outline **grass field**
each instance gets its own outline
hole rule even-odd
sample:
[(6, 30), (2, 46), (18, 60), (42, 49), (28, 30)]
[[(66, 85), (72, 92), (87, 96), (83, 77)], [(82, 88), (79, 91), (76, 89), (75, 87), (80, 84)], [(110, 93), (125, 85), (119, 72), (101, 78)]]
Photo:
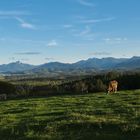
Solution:
[(140, 140), (140, 90), (133, 91), (122, 91), (112, 95), (106, 95), (105, 93), (101, 93), (81, 95), (75, 95), (38, 98), (26, 99), (9, 100), (5, 101), (0, 101), (0, 140), (48, 140), (62, 140), (60, 139), (67, 140)]

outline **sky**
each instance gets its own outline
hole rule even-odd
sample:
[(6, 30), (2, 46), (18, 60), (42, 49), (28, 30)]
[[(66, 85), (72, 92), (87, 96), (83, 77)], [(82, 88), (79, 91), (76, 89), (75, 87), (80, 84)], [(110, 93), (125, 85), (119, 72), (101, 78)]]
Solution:
[(34, 64), (36, 65), (51, 62), (57, 61), (67, 63), (73, 63), (77, 61), (95, 57), (98, 58), (110, 57), (121, 58), (128, 58), (134, 56), (140, 56), (140, 0), (0, 0), (0, 64), (5, 64), (17, 61), (20, 61), (24, 63)]

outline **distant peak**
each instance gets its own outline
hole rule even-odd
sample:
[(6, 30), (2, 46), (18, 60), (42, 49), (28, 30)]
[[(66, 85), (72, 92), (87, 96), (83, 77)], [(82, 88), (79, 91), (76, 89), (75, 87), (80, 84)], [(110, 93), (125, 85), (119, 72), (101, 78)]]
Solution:
[(15, 61), (15, 62), (8, 63), (11, 64), (23, 64), (23, 63), (19, 61)]
[(139, 56), (133, 56), (132, 59), (136, 59), (140, 58)]
[(140, 58), (140, 56), (134, 56), (131, 58)]

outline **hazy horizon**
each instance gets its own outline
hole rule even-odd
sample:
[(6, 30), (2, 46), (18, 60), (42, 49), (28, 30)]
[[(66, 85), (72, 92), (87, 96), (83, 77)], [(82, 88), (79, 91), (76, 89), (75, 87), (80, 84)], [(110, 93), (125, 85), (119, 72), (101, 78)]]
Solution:
[(35, 65), (38, 66), (36, 65), (41, 65), (47, 63), (51, 63), (55, 62), (67, 64), (71, 64), (76, 63), (80, 61), (85, 61), (89, 59), (104, 59), (108, 58), (121, 59), (130, 59), (134, 57), (140, 57), (140, 56), (134, 56), (130, 57), (101, 57), (103, 58), (92, 57), (85, 59), (80, 59), (77, 61), (69, 63), (71, 62), (65, 62), (54, 60), (55, 61), (46, 62), (38, 64), (28, 63), (29, 62), (24, 62), (21, 60), (22, 61), (18, 60), (6, 63), (0, 64), (0, 65), (14, 63), (19, 63), (17, 62), (25, 64)]
[(0, 1), (0, 46), (0, 64), (6, 64), (17, 61), (22, 61), (20, 62), (25, 63), (37, 65), (45, 63), (52, 62), (56, 61), (64, 63), (72, 63), (94, 57), (99, 58), (111, 57), (118, 58), (129, 58), (140, 55), (140, 29), (139, 27), (140, 23), (140, 19), (139, 15), (140, 11), (140, 1), (138, 0), (133, 1), (131, 0), (124, 1), (120, 0), (107, 0), (109, 1), (101, 0), (35, 0), (14, 0), (10, 1), (8, 0)]

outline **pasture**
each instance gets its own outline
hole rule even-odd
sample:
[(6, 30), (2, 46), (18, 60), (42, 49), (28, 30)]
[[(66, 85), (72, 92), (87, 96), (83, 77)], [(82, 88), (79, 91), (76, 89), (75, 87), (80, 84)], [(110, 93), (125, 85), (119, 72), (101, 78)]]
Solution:
[(0, 140), (87, 140), (140, 140), (140, 90), (134, 90), (132, 91), (119, 91), (118, 93), (110, 95), (106, 95), (105, 93), (98, 93), (82, 95), (69, 95), (49, 97), (21, 99), (12, 100), (0, 101)]

